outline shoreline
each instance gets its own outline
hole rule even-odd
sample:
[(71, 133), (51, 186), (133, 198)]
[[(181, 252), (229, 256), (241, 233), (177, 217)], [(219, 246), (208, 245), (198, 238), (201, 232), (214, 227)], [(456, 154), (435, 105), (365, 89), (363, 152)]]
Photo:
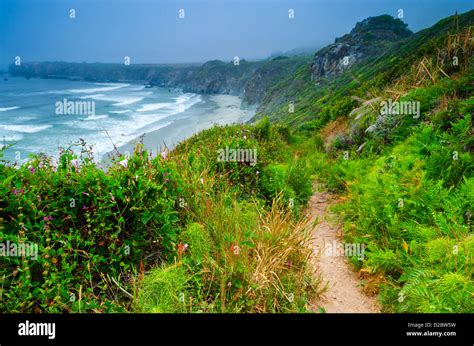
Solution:
[[(50, 142), (58, 145), (44, 145), (43, 132), (27, 129), (20, 133), (20, 138), (13, 143), (17, 151), (22, 150), (23, 161), (14, 158), (12, 148), (5, 153), (5, 160), (26, 162), (30, 154), (36, 155), (42, 153), (56, 160), (60, 147), (68, 147), (72, 144), (71, 139), (84, 135), (85, 140), (93, 145), (94, 161), (100, 165), (105, 165), (113, 156), (117, 156), (114, 146), (123, 154), (128, 155), (142, 138), (146, 149), (154, 156), (166, 147), (171, 150), (179, 143), (198, 133), (215, 125), (240, 124), (251, 122), (256, 113), (257, 105), (247, 105), (240, 96), (223, 94), (206, 94), (186, 93), (175, 89), (171, 90), (173, 95), (169, 96), (170, 88), (152, 87), (164, 90), (156, 92), (158, 96), (147, 101), (139, 102), (154, 104), (170, 102), (171, 107), (161, 115), (160, 111), (156, 112), (156, 119), (154, 112), (136, 113), (137, 118), (122, 129), (108, 123), (117, 118), (117, 124), (125, 121), (120, 114), (109, 115), (109, 110), (114, 109), (112, 102), (103, 102), (99, 99), (98, 114), (106, 114), (101, 118), (93, 119), (71, 119), (78, 123), (78, 128), (69, 126), (65, 123), (58, 122), (54, 117), (43, 116), (44, 108), (33, 114), (39, 125), (44, 126), (45, 121), (51, 121), (47, 126), (59, 126), (58, 133), (51, 134)], [(83, 99), (82, 94), (70, 94), (68, 90), (90, 89), (90, 81), (76, 86), (76, 81), (57, 79), (60, 84), (50, 83), (51, 78), (33, 78), (35, 81), (33, 90), (34, 102), (38, 103), (43, 100), (37, 95), (50, 92), (57, 93), (60, 89), (67, 97)], [(183, 97), (184, 109), (179, 112), (172, 100), (167, 100), (170, 98)], [(24, 81), (18, 76), (7, 82), (21, 85), (30, 85), (31, 81)], [(21, 104), (20, 111), (11, 110), (13, 116), (18, 113), (31, 111), (28, 104)], [(119, 97), (132, 97), (135, 90), (129, 92), (118, 92)], [(135, 106), (125, 106), (124, 111), (135, 112), (140, 103)], [(12, 124), (16, 126), (32, 126), (36, 124), (24, 124), (15, 120)], [(141, 128), (141, 115), (148, 117)], [(130, 81), (130, 86), (142, 86), (142, 84)], [(112, 91), (110, 97), (118, 98)], [(44, 86), (37, 83), (47, 81)], [(11, 142), (7, 141), (0, 148)], [(151, 88), (145, 91), (150, 94)], [(43, 124), (38, 122), (44, 118)], [(120, 101), (112, 99), (113, 103)], [(188, 108), (185, 103), (190, 103)], [(5, 126), (10, 123), (5, 122)]]
[[(194, 106), (185, 112), (196, 112), (194, 116), (181, 118), (179, 113), (173, 116), (175, 118), (172, 123), (156, 130), (145, 132), (124, 144), (117, 146), (118, 151), (123, 154), (128, 153), (132, 153), (133, 149), (142, 137), (144, 146), (151, 154), (154, 157), (165, 148), (171, 150), (179, 143), (202, 131), (210, 128), (216, 125), (227, 125), (240, 123), (241, 124), (249, 122), (254, 116), (256, 111), (256, 106), (242, 106), (243, 100), (238, 96), (224, 94), (208, 95), (203, 94), (203, 104), (207, 104), (207, 108), (209, 108), (209, 104), (214, 105), (210, 111), (206, 109), (202, 110)], [(114, 149), (105, 153), (100, 161), (107, 161), (116, 153)]]

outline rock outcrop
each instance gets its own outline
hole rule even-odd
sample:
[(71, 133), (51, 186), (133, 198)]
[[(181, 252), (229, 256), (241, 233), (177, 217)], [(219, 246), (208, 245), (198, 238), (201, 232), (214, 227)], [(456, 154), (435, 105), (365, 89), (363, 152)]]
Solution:
[(341, 73), (361, 61), (367, 58), (383, 52), (385, 47), (392, 42), (405, 38), (413, 34), (401, 20), (392, 18), (389, 14), (376, 17), (370, 17), (356, 24), (350, 33), (336, 39), (334, 44), (328, 46), (318, 51), (315, 55), (311, 66), (312, 80), (317, 84), (321, 82), (323, 78), (330, 78)]

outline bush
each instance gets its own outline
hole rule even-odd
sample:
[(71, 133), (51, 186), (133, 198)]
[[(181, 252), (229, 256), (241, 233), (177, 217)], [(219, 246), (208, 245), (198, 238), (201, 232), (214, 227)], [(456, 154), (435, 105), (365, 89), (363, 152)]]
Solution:
[[(3, 180), (1, 193), (4, 197), (0, 203), (0, 238), (11, 243), (37, 244), (39, 259), (30, 261), (20, 257), (6, 257), (1, 266), (2, 272), (6, 273), (0, 310), (14, 312), (41, 311), (56, 312), (64, 310), (97, 311), (113, 309), (113, 303), (108, 303), (116, 297), (112, 292), (117, 289), (111, 278), (128, 286), (139, 268), (159, 263), (174, 256), (178, 217), (174, 209), (179, 179), (173, 166), (159, 159), (149, 160), (147, 153), (139, 149), (128, 160), (127, 167), (112, 165), (106, 173), (87, 160), (79, 161), (71, 150), (62, 154), (57, 168), (49, 159), (38, 157), (17, 169), (0, 165), (0, 176)], [(80, 308), (76, 301), (81, 296)], [(122, 293), (118, 293), (119, 297), (125, 298)], [(145, 256), (154, 253), (153, 257)]]
[(288, 179), (288, 170), (286, 165), (279, 164), (275, 165), (270, 165), (265, 168), (262, 173), (262, 177), (260, 182), (262, 194), (270, 201), (278, 197), (281, 192), (282, 198), (285, 204), (289, 203), (290, 198), (294, 199), (296, 195), (293, 189), (289, 186)]
[(136, 311), (146, 313), (173, 313), (186, 312), (186, 301), (190, 298), (186, 294), (188, 275), (183, 266), (176, 265), (152, 269), (147, 273), (141, 285), (138, 297), (136, 303)]

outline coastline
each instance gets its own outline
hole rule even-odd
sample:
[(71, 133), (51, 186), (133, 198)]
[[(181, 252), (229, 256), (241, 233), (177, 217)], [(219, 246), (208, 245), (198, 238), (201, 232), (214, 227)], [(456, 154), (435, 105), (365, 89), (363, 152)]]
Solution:
[[(225, 125), (237, 123), (245, 123), (251, 120), (255, 114), (256, 108), (255, 106), (250, 107), (242, 105), (242, 99), (238, 96), (221, 94), (215, 95), (202, 95), (206, 106), (204, 110), (197, 107), (189, 109), (185, 112), (196, 112), (195, 116), (182, 118), (178, 114), (173, 123), (159, 129), (143, 133), (127, 143), (117, 147), (119, 152), (123, 154), (127, 152), (131, 153), (136, 144), (140, 142), (140, 138), (143, 138), (143, 143), (146, 149), (150, 151), (152, 156), (156, 156), (159, 152), (165, 148), (171, 150), (180, 142), (203, 130), (208, 129), (215, 125)], [(113, 150), (106, 153), (101, 160), (107, 160), (116, 152)]]
[[(257, 105), (248, 106), (239, 96), (224, 94), (204, 94), (184, 93), (179, 90), (158, 87), (156, 91), (154, 87), (149, 89), (140, 84), (131, 83), (120, 87), (103, 83), (80, 82), (61, 79), (37, 78), (30, 80), (13, 76), (0, 84), (0, 94), (5, 93), (4, 108), (0, 108), (3, 116), (0, 129), (8, 129), (3, 146), (11, 142), (8, 136), (10, 132), (15, 136), (14, 147), (5, 152), (5, 160), (25, 162), (30, 154), (43, 153), (56, 159), (60, 147), (69, 147), (76, 138), (82, 138), (88, 143), (92, 144), (96, 162), (105, 166), (115, 152), (114, 144), (122, 155), (131, 153), (136, 144), (142, 140), (145, 146), (154, 157), (165, 147), (172, 149), (182, 141), (203, 130), (219, 125), (250, 122), (256, 113)], [(93, 116), (86, 114), (77, 114), (72, 117), (54, 116), (55, 102), (67, 99), (75, 100), (93, 100), (95, 107)], [(18, 90), (28, 89), (22, 94), (8, 94), (12, 85)], [(21, 154), (22, 160), (16, 159), (17, 152)], [(178, 109), (179, 104), (185, 105), (182, 110)], [(43, 141), (45, 137), (49, 138), (48, 142)]]

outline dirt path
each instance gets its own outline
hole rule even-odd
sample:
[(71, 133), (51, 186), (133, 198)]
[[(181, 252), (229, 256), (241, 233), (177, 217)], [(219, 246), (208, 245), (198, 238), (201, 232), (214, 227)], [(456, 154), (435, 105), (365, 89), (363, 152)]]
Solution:
[(331, 249), (333, 249), (335, 244), (341, 244), (342, 234), (341, 229), (335, 226), (331, 226), (327, 221), (332, 216), (327, 208), (334, 202), (334, 197), (330, 193), (324, 192), (320, 192), (318, 188), (310, 200), (308, 210), (313, 224), (318, 218), (318, 221), (313, 230), (313, 240), (312, 245), (314, 249), (312, 259), (314, 266), (318, 269), (322, 278), (323, 284), (327, 284), (327, 289), (319, 301), (312, 302), (311, 307), (314, 312), (318, 312), (318, 307), (323, 307), (327, 313), (377, 313), (381, 311), (379, 305), (374, 297), (369, 297), (362, 292), (360, 285), (360, 281), (350, 264), (344, 256), (332, 256), (325, 251), (327, 244), (332, 245)]

